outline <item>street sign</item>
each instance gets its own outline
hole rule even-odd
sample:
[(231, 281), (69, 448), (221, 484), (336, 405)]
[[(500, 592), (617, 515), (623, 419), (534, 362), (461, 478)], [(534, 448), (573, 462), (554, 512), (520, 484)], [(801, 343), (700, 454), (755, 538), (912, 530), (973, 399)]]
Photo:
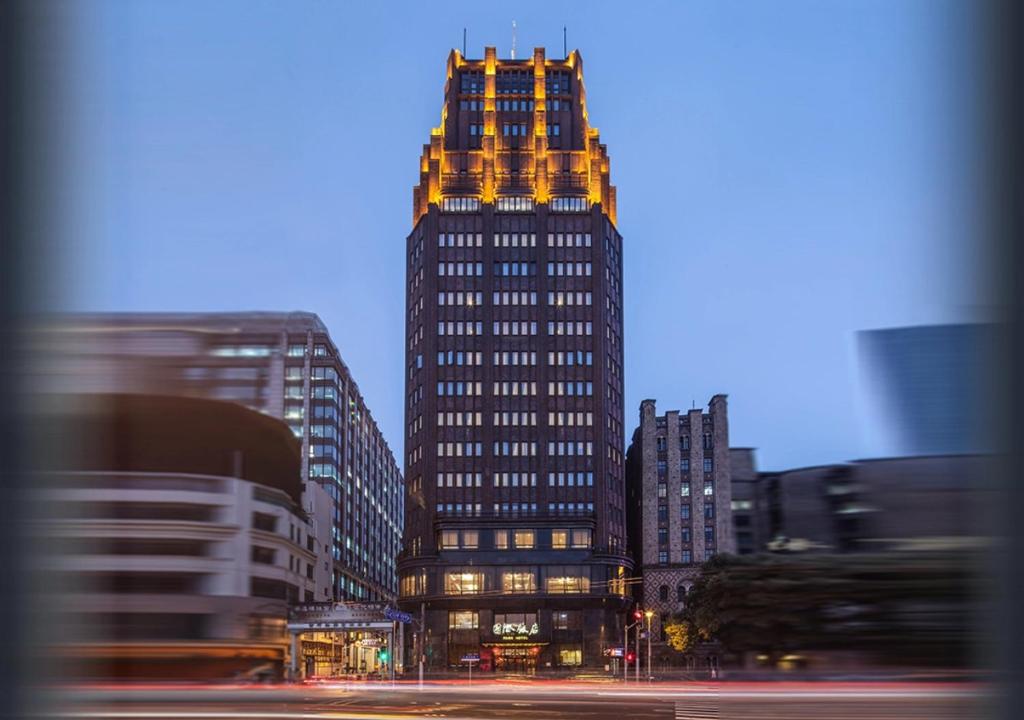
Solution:
[(604, 655), (608, 657), (615, 657), (620, 658), (624, 656), (624, 652), (622, 647), (614, 647), (610, 648), (606, 648), (604, 651)]
[(383, 613), (385, 618), (394, 621), (407, 624), (412, 622), (413, 619), (411, 614), (388, 607), (386, 607)]
[(480, 661), (480, 657), (479, 653), (469, 653), (463, 655), (461, 659), (461, 663), (469, 663), (467, 664), (475, 663)]

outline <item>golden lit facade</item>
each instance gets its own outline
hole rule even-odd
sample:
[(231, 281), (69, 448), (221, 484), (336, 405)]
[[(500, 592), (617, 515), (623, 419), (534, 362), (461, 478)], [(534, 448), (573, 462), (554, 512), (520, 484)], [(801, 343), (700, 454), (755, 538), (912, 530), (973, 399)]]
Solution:
[(583, 197), (591, 204), (600, 204), (612, 222), (616, 222), (616, 189), (610, 182), (610, 162), (605, 144), (601, 144), (598, 130), (589, 125), (580, 53), (574, 50), (565, 60), (547, 60), (543, 47), (535, 49), (532, 58), (520, 60), (498, 60), (494, 47), (486, 48), (484, 60), (469, 60), (453, 49), (448, 58), (445, 97), (440, 127), (432, 129), (430, 143), (424, 146), (420, 161), (420, 183), (414, 187), (413, 224), (428, 212), (429, 204), (441, 205), (445, 197), (474, 198), (488, 205), (503, 197), (530, 198), (535, 204), (548, 204), (553, 197)]

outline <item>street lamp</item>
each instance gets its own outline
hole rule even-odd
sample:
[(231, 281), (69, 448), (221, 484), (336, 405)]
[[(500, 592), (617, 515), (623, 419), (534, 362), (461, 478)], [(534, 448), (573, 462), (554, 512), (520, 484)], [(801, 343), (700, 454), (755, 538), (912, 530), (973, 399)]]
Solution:
[(647, 663), (648, 679), (650, 683), (652, 678), (651, 657), (651, 624), (653, 613), (654, 612), (648, 609), (645, 613), (647, 621)]

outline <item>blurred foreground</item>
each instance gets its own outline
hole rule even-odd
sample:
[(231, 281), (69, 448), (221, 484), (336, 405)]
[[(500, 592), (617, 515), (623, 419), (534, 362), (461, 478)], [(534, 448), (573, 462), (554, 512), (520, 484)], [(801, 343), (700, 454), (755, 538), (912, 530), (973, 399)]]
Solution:
[(689, 719), (728, 718), (761, 719), (778, 718), (827, 720), (899, 718), (929, 720), (983, 717), (987, 712), (989, 692), (981, 687), (892, 684), (851, 685), (838, 684), (660, 684), (631, 689), (612, 683), (589, 684), (552, 682), (527, 684), (462, 683), (397, 686), (356, 686), (340, 684), (286, 689), (189, 687), (152, 689), (81, 690), (66, 696), (75, 709), (50, 717), (187, 718), (378, 718), (443, 717), (455, 720), (474, 718), (582, 718)]

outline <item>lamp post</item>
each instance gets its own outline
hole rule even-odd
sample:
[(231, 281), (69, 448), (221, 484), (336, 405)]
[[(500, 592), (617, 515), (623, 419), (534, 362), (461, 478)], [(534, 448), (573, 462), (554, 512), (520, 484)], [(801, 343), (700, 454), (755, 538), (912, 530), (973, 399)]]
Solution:
[(647, 621), (647, 668), (648, 680), (650, 683), (652, 678), (651, 657), (651, 626), (653, 611), (647, 610), (645, 614)]

